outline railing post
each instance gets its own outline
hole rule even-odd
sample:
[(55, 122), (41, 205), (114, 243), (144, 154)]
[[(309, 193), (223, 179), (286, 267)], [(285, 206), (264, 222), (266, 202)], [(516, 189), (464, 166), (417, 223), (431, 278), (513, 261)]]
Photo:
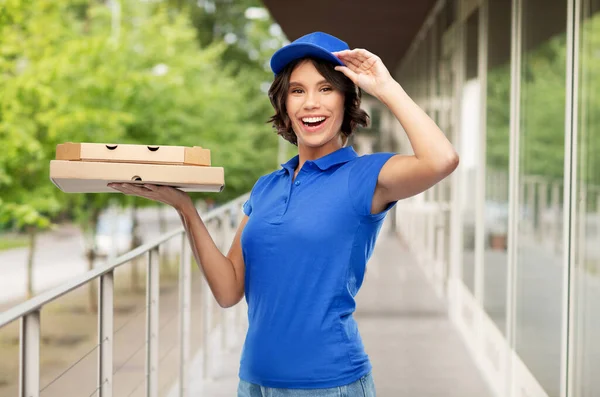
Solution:
[(36, 310), (21, 317), (20, 336), (20, 388), (19, 393), (20, 397), (38, 397), (40, 392), (40, 311)]
[(112, 397), (113, 387), (113, 356), (114, 296), (114, 272), (110, 271), (100, 277), (98, 299), (98, 340), (99, 348), (98, 379), (99, 397)]
[(185, 231), (182, 235), (182, 242), (179, 277), (179, 320), (180, 356), (179, 383), (179, 397), (184, 397), (188, 395), (189, 357), (191, 346), (190, 342), (191, 306), (191, 254)]
[[(231, 223), (233, 216), (233, 212), (230, 210), (223, 212), (221, 225), (222, 229), (221, 231), (222, 245), (222, 253), (227, 256), (227, 249), (231, 246), (232, 242), (231, 233)], [(220, 308), (220, 316), (219, 314), (221, 325), (221, 351), (223, 352), (227, 350), (227, 346), (228, 320), (228, 314), (225, 309)]]
[(203, 379), (208, 379), (210, 376), (209, 370), (211, 347), (210, 340), (211, 342), (212, 329), (212, 299), (210, 287), (205, 277), (202, 283), (203, 294), (202, 310), (203, 326), (202, 338), (203, 350)]
[(147, 311), (146, 340), (147, 345), (146, 352), (146, 397), (158, 397), (158, 367), (159, 363), (158, 359), (159, 335), (159, 251), (157, 246), (149, 251), (148, 257), (147, 270), (146, 295)]

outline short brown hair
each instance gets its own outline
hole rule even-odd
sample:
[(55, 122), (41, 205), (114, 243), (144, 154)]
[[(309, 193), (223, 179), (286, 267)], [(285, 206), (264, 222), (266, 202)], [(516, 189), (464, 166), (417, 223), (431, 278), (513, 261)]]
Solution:
[(332, 63), (323, 60), (307, 57), (294, 61), (289, 64), (277, 75), (276, 75), (268, 93), (272, 105), (276, 113), (267, 121), (273, 124), (273, 128), (285, 139), (295, 145), (297, 145), (297, 138), (292, 128), (291, 122), (287, 114), (286, 101), (289, 89), (289, 83), (292, 72), (298, 64), (307, 60), (311, 61), (319, 73), (337, 90), (343, 93), (345, 98), (344, 103), (344, 116), (341, 128), (342, 132), (347, 139), (353, 133), (358, 126), (366, 127), (369, 122), (369, 117), (367, 113), (360, 108), (361, 100), (361, 91), (349, 78), (342, 73), (335, 70)]

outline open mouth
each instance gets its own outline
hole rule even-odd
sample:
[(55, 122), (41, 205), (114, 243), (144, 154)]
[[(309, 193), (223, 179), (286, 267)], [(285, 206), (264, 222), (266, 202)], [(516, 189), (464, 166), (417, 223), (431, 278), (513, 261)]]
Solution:
[(302, 121), (304, 125), (310, 128), (314, 128), (318, 127), (323, 124), (326, 120), (326, 117), (310, 117), (306, 118), (302, 118)]

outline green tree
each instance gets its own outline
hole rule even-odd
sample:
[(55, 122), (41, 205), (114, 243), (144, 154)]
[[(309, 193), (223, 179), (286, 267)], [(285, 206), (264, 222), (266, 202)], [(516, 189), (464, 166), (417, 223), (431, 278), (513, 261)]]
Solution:
[(217, 40), (199, 49), (196, 30), (190, 24), (188, 14), (175, 12), (166, 5), (121, 0), (120, 18), (115, 18), (114, 10), (101, 3), (76, 0), (57, 2), (46, 0), (31, 2), (13, 0), (7, 3), (0, 16), (0, 93), (0, 138), (4, 150), (0, 162), (0, 224), (29, 228), (33, 233), (40, 228), (49, 227), (54, 216), (60, 212), (74, 217), (84, 229), (93, 233), (100, 212), (113, 197), (125, 204), (131, 203), (132, 198), (119, 195), (62, 194), (48, 179), (49, 162), (54, 156), (56, 144), (66, 142), (132, 143), (166, 145), (197, 145), (211, 149), (213, 164), (226, 169), (226, 188), (223, 193), (213, 195), (216, 200), (227, 200), (249, 190), (258, 176), (272, 169), (278, 139), (266, 123), (270, 110), (270, 105), (259, 84), (268, 73), (264, 69), (223, 67), (223, 57), (228, 45)]

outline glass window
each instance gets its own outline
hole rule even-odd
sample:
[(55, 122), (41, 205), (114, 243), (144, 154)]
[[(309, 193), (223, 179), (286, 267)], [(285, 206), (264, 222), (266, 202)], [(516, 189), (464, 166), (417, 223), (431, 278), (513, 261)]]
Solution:
[[(436, 121), (441, 129), (450, 140), (456, 142), (456, 136), (453, 107), (456, 77), (455, 58), (456, 54), (455, 47), (455, 41), (446, 36), (447, 32), (443, 28), (441, 13), (438, 17), (436, 32), (437, 52), (438, 56), (436, 68), (438, 79), (437, 105), (438, 109)], [(435, 247), (436, 269), (436, 275), (442, 278), (446, 282), (450, 272), (449, 268), (451, 231), (451, 218), (449, 208), (451, 199), (452, 177), (444, 179), (436, 185), (437, 193), (437, 199), (441, 206), (442, 212), (438, 215)]]
[(564, 265), (562, 252), (564, 237), (562, 232), (564, 161), (566, 73), (566, 40), (567, 0), (524, 0), (522, 14), (522, 46), (520, 115), (519, 170), (518, 181), (520, 198), (518, 208), (518, 214), (516, 287), (515, 350), (533, 376), (550, 397), (559, 396), (561, 357), (561, 343)]
[(600, 361), (600, 285), (600, 161), (598, 155), (600, 148), (600, 0), (582, 0), (583, 19), (580, 26), (579, 71), (579, 96), (578, 100), (579, 110), (577, 146), (577, 176), (576, 180), (577, 198), (575, 202), (576, 214), (573, 224), (575, 269), (572, 275), (575, 281), (574, 307), (575, 323), (574, 335), (575, 344), (571, 347), (574, 351), (574, 395), (584, 397), (600, 396), (600, 378), (597, 373)]
[(466, 47), (465, 56), (465, 81), (462, 89), (461, 118), (461, 135), (460, 139), (461, 153), (461, 164), (459, 169), (461, 173), (461, 199), (463, 227), (463, 270), (462, 275), (464, 284), (470, 291), (474, 293), (475, 273), (475, 238), (476, 232), (475, 228), (476, 222), (476, 177), (478, 165), (479, 135), (480, 120), (478, 116), (480, 112), (480, 83), (478, 77), (478, 37), (479, 13), (475, 10), (467, 20), (465, 27), (465, 43)]
[(510, 118), (510, 86), (511, 6), (502, 1), (490, 1), (488, 5), (488, 38), (486, 104), (486, 168), (484, 214), (484, 310), (502, 333), (505, 333), (506, 317), (507, 267), (508, 263), (507, 248), (509, 185), (509, 140)]

